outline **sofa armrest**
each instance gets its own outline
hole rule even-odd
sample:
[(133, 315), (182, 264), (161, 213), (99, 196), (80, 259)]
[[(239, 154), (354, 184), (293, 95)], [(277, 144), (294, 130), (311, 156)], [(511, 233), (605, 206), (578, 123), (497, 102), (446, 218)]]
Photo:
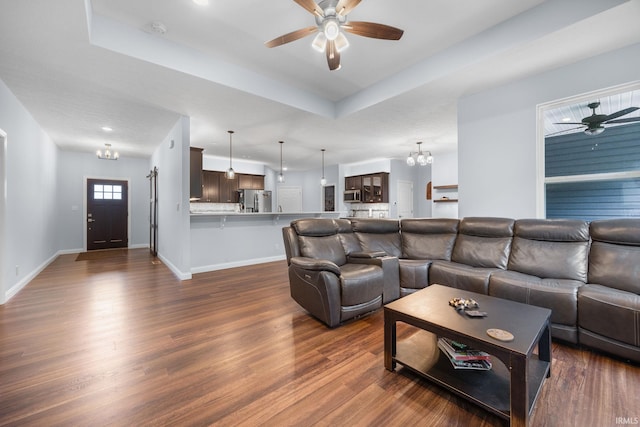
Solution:
[(386, 256), (382, 256), (367, 258), (349, 258), (349, 262), (355, 264), (370, 264), (380, 266), (383, 270), (384, 285), (383, 286), (383, 304), (396, 300), (400, 297), (399, 265), (399, 261), (397, 257), (384, 255)]
[(360, 259), (365, 258), (363, 259), (379, 258), (387, 256), (387, 254), (383, 251), (360, 251), (356, 252), (351, 252), (348, 256), (348, 260), (357, 258)]
[(291, 257), (291, 265), (292, 265), (305, 270), (316, 271), (328, 271), (340, 276), (341, 272), (339, 266), (331, 261), (319, 259), (304, 257)]

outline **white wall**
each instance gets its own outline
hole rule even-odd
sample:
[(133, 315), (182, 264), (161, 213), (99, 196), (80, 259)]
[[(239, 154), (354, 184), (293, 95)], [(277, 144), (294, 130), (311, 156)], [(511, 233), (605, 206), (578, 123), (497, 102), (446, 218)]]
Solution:
[(152, 155), (150, 169), (158, 168), (158, 256), (181, 280), (191, 279), (190, 221), (189, 210), (189, 178), (190, 155), (189, 151), (190, 137), (190, 121), (188, 117), (181, 117)]
[(61, 150), (59, 154), (59, 171), (57, 179), (57, 188), (65, 190), (60, 192), (56, 204), (59, 220), (57, 227), (59, 231), (58, 249), (66, 251), (78, 251), (86, 250), (85, 219), (86, 200), (85, 193), (85, 182), (87, 178), (95, 178), (129, 180), (129, 247), (143, 247), (149, 245), (149, 182), (146, 176), (150, 171), (148, 158), (130, 158), (122, 155), (117, 161), (107, 161), (99, 159), (93, 154), (67, 151)]
[(640, 79), (640, 43), (528, 78), (463, 98), (458, 105), (459, 216), (498, 216), (518, 218), (535, 217), (537, 213), (536, 201), (537, 197), (536, 131), (537, 127), (536, 106), (540, 104), (634, 81)]
[[(432, 166), (432, 187), (458, 184), (458, 153), (454, 151), (442, 153), (435, 156)], [(458, 218), (459, 214), (459, 210), (458, 203), (453, 202), (445, 203), (436, 203), (432, 202), (432, 216), (438, 218)], [(458, 192), (443, 192), (434, 188), (432, 190), (432, 198), (436, 199), (442, 196), (446, 196), (450, 198), (457, 198)]]
[(4, 205), (4, 232), (2, 236), (3, 252), (2, 267), (3, 275), (0, 279), (0, 303), (4, 303), (24, 286), (53, 259), (57, 252), (58, 230), (58, 219), (56, 211), (56, 204), (59, 193), (56, 188), (56, 175), (58, 168), (59, 150), (3, 82), (0, 79), (0, 128), (7, 133), (7, 145), (4, 162), (5, 169), (0, 173), (6, 180), (6, 199), (0, 203)]

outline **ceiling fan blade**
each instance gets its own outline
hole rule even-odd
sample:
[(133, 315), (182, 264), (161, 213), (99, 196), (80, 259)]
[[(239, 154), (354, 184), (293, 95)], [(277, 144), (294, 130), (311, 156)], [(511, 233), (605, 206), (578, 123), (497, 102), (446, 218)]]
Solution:
[(403, 30), (387, 25), (375, 23), (351, 21), (342, 25), (341, 28), (350, 33), (361, 36), (379, 39), (394, 40), (399, 40), (403, 34)]
[(606, 122), (607, 124), (616, 123), (623, 123), (640, 122), (640, 117), (633, 117), (629, 118), (625, 118), (623, 119), (611, 120)]
[(605, 121), (606, 122), (608, 122), (613, 119), (623, 116), (639, 109), (640, 109), (639, 107), (630, 107), (625, 109), (624, 109), (606, 116)]
[(324, 11), (318, 5), (314, 0), (294, 0), (295, 2), (308, 11), (312, 14), (322, 17), (324, 17)]
[(560, 134), (571, 132), (571, 131), (584, 128), (584, 126), (579, 126), (581, 127), (570, 128), (572, 129), (567, 129), (559, 131), (545, 135), (545, 139), (547, 137), (554, 136)]
[(265, 42), (265, 46), (271, 48), (279, 46), (299, 39), (305, 37), (318, 31), (317, 26), (312, 26), (291, 32), (281, 36), (269, 41)]
[(338, 15), (342, 16), (346, 15), (356, 7), (362, 1), (360, 0), (340, 0), (336, 6), (335, 10)]
[(326, 55), (329, 68), (331, 71), (336, 70), (340, 68), (340, 54), (336, 48), (335, 41), (333, 40), (328, 40), (326, 46)]

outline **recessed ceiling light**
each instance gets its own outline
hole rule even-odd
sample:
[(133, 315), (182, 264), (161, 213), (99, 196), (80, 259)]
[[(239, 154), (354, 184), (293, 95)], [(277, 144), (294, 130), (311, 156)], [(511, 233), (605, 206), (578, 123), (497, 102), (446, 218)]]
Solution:
[(200, 6), (207, 6), (209, 3), (209, 1), (207, 0), (193, 0), (194, 3)]
[(101, 129), (105, 132), (112, 132), (113, 130), (112, 128), (107, 126), (103, 126)]
[(571, 118), (567, 117), (566, 117), (562, 119), (563, 122), (567, 122), (571, 121)]

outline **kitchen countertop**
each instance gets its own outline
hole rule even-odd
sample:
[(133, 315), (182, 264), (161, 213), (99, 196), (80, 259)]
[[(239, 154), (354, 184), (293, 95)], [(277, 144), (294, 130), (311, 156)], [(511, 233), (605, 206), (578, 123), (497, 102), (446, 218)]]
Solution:
[(193, 212), (189, 214), (194, 217), (205, 216), (278, 216), (293, 215), (297, 216), (312, 215), (316, 216), (323, 215), (341, 215), (345, 212), (256, 212), (243, 213), (241, 212), (223, 212), (217, 211), (215, 212)]

